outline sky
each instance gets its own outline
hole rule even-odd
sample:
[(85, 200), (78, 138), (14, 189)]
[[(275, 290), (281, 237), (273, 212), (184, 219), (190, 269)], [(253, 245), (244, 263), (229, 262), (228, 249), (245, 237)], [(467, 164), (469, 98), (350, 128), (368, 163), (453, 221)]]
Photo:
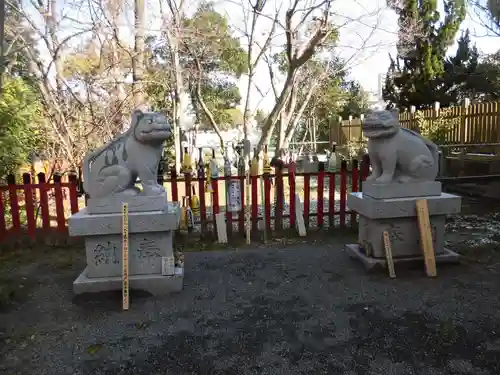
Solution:
[[(347, 61), (351, 78), (358, 80), (365, 90), (377, 91), (379, 73), (386, 73), (389, 63), (389, 53), (394, 54), (397, 40), (397, 18), (394, 12), (386, 7), (386, 0), (332, 0), (332, 21), (340, 27), (340, 39), (337, 53)], [(269, 111), (274, 106), (274, 96), (272, 92), (267, 65), (262, 59), (257, 66), (256, 73), (250, 91), (250, 108), (254, 111), (259, 108)], [(89, 14), (82, 4), (87, 3), (80, 0), (61, 0), (59, 12), (65, 13), (67, 20), (59, 27), (60, 39), (92, 25), (91, 24)], [(248, 0), (215, 0), (216, 10), (227, 15), (235, 34), (240, 38), (245, 49), (248, 43), (244, 37), (245, 27), (249, 22)], [(461, 30), (470, 29), (473, 41), (482, 53), (493, 53), (500, 49), (500, 37), (486, 37), (486, 29), (480, 25), (476, 16), (469, 15), (462, 25)], [(278, 11), (281, 21), (291, 0), (267, 0), (263, 13), (268, 16), (260, 16), (257, 22), (256, 42), (263, 44), (272, 23), (269, 19)], [(148, 21), (147, 34), (157, 33), (161, 28), (161, 10), (167, 8), (164, 0), (147, 0), (146, 17)], [(133, 14), (129, 11), (122, 20), (120, 31), (121, 37), (132, 45), (133, 41)], [(272, 41), (270, 52), (276, 52), (281, 49), (285, 41), (282, 29), (278, 29)], [(184, 0), (186, 13), (194, 12), (199, 0)], [(243, 99), (246, 95), (248, 81), (245, 76), (238, 82)], [(41, 17), (32, 9), (27, 12), (41, 25)], [(299, 4), (304, 7), (322, 0), (301, 0)], [(133, 0), (124, 0), (130, 8)], [(255, 45), (253, 57), (260, 50)], [(78, 43), (78, 38), (72, 44)]]
[[(390, 63), (389, 54), (394, 55), (396, 51), (397, 33), (398, 29), (396, 13), (387, 8), (385, 0), (334, 0), (333, 7), (338, 24), (343, 25), (340, 29), (339, 54), (349, 61), (348, 66), (351, 78), (358, 80), (365, 90), (377, 92), (380, 73), (385, 74)], [(482, 25), (476, 14), (471, 11), (461, 26), (461, 31), (470, 29), (472, 40), (477, 46), (480, 52), (488, 54), (500, 50), (500, 37), (487, 36), (488, 32)], [(269, 77), (266, 66), (262, 64), (255, 80), (260, 89), (251, 88), (252, 108), (256, 105), (265, 110), (269, 111), (274, 106), (273, 95), (269, 93), (263, 100), (260, 93), (269, 91)], [(237, 13), (235, 9), (228, 9), (231, 20), (236, 20)], [(246, 82), (240, 82), (240, 89), (242, 94), (246, 93)], [(456, 44), (451, 47), (449, 52), (453, 52), (456, 48)], [(227, 10), (228, 5), (222, 5)], [(461, 35), (459, 31), (457, 38)]]

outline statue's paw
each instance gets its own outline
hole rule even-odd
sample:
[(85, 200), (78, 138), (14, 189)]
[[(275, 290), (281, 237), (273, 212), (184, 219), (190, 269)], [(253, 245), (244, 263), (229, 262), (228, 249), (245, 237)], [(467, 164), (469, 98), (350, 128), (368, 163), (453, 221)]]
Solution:
[(365, 181), (372, 182), (373, 182), (378, 178), (374, 175), (371, 175), (367, 177)]
[(408, 183), (414, 180), (414, 178), (410, 176), (406, 176), (402, 175), (404, 176), (400, 176), (397, 178), (397, 182), (400, 183)]
[(379, 184), (388, 184), (392, 182), (393, 181), (391, 176), (385, 176), (383, 175), (374, 180), (374, 183)]
[(136, 187), (131, 187), (133, 188), (128, 188), (122, 191), (121, 194), (128, 196), (135, 196), (139, 194), (141, 192), (140, 189)]

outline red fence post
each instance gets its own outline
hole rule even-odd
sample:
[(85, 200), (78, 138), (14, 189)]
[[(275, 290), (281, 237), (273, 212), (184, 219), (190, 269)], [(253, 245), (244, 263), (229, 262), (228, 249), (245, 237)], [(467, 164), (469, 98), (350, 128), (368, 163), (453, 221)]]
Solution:
[(342, 160), (341, 165), (340, 188), (340, 227), (345, 229), (346, 221), (346, 209), (347, 187), (347, 164), (346, 160)]
[(317, 188), (317, 222), (318, 228), (322, 227), (324, 222), (324, 183), (325, 173), (324, 169), (325, 167), (324, 163), (319, 163), (318, 185)]
[(61, 184), (62, 176), (57, 172), (54, 176), (54, 193), (56, 210), (57, 226), (57, 230), (60, 232), (65, 232), (66, 228), (64, 208), (64, 201), (62, 188)]
[(269, 173), (265, 173), (263, 179), (264, 177), (264, 211), (266, 226), (265, 230), (269, 232), (271, 231), (271, 182), (270, 178), (271, 178)]
[(224, 184), (225, 192), (224, 196), (225, 196), (226, 203), (225, 205), (226, 209), (225, 213), (226, 219), (226, 226), (227, 234), (228, 238), (232, 237), (232, 228), (233, 230), (232, 222), (233, 214), (230, 210), (229, 202), (230, 198), (229, 196), (229, 192), (231, 181), (231, 175), (225, 174), (224, 179), (225, 183)]
[(295, 219), (296, 219), (295, 215), (296, 211), (295, 198), (295, 172), (293, 171), (289, 171), (288, 180), (289, 183), (290, 197), (289, 196), (290, 202), (289, 207), (290, 207), (289, 211), (290, 215), (290, 227), (291, 229), (295, 228)]
[(170, 171), (171, 177), (171, 183), (172, 201), (175, 202), (179, 202), (178, 193), (177, 176), (177, 172), (175, 166), (173, 166)]
[(16, 233), (20, 232), (21, 228), (20, 217), (19, 204), (17, 192), (17, 187), (14, 174), (9, 174), (7, 177), (8, 188), (9, 192), (9, 200), (11, 213), (12, 223), (12, 232)]
[(283, 172), (280, 166), (275, 167), (276, 179), (275, 177), (276, 185), (276, 193), (275, 216), (275, 230), (283, 230), (283, 222), (284, 200)]
[(310, 216), (310, 180), (311, 174), (309, 173), (305, 173), (304, 176), (304, 201), (303, 208), (304, 218), (304, 222), (306, 229), (309, 228)]
[(36, 235), (36, 224), (34, 203), (33, 194), (32, 181), (30, 173), (23, 173), (23, 185), (25, 200), (25, 209), (27, 220), (28, 234), (30, 238), (35, 239)]
[(259, 218), (258, 205), (259, 205), (258, 198), (258, 188), (259, 176), (255, 175), (251, 177), (251, 208), (252, 228), (252, 232), (254, 232), (255, 233), (258, 229), (258, 222)]
[(42, 228), (45, 230), (49, 230), (51, 225), (50, 224), (50, 216), (48, 202), (47, 186), (45, 174), (42, 172), (37, 174), (39, 187), (40, 205), (40, 211), (42, 222)]
[(328, 172), (329, 178), (329, 228), (334, 228), (335, 226), (335, 221), (334, 223), (336, 212), (335, 213), (336, 192), (336, 180), (337, 174), (333, 172)]
[(197, 172), (198, 176), (198, 189), (200, 209), (200, 222), (201, 232), (203, 235), (206, 231), (206, 213), (205, 190), (205, 172), (203, 164), (201, 159), (202, 155), (200, 148), (200, 161)]
[(0, 240), (4, 239), (7, 233), (6, 222), (5, 218), (6, 214), (4, 198), (4, 192), (6, 192), (2, 189), (0, 189)]
[[(352, 162), (352, 176), (351, 181), (352, 179), (351, 186), (352, 192), (358, 192), (359, 172), (359, 167), (358, 160), (354, 159)], [(351, 217), (350, 219), (351, 227), (354, 228), (356, 221), (356, 212), (353, 210), (351, 210)]]
[(216, 224), (215, 215), (219, 213), (219, 197), (218, 184), (219, 178), (212, 178), (212, 191), (213, 189), (212, 196), (212, 218), (214, 226), (214, 230), (215, 238), (217, 238), (217, 231)]
[(240, 191), (241, 209), (239, 213), (238, 222), (239, 220), (239, 230), (240, 234), (244, 235), (245, 233), (245, 187), (246, 182), (244, 174), (239, 177), (240, 189)]
[(69, 187), (69, 191), (70, 203), (71, 213), (74, 214), (78, 212), (79, 211), (78, 198), (78, 190), (77, 192), (78, 184), (78, 178), (76, 174), (69, 174), (68, 178), (70, 183)]

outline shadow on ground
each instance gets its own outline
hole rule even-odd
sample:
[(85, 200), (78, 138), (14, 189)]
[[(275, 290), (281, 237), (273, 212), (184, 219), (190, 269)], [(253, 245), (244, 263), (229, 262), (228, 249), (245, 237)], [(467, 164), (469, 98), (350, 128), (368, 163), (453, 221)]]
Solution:
[(121, 293), (74, 297), (70, 285), (83, 267), (83, 260), (74, 258), (57, 272), (49, 265), (36, 268), (27, 265), (22, 271), (30, 288), (24, 299), (0, 314), (0, 373), (5, 374), (89, 375), (222, 374), (371, 374), (375, 375), (434, 374), (500, 374), (500, 319), (499, 274), (476, 264), (446, 267), (439, 270), (439, 278), (427, 279), (422, 270), (399, 271), (397, 280), (391, 280), (382, 274), (368, 275), (344, 253), (340, 243), (300, 243), (284, 249), (262, 249), (186, 254), (185, 291), (167, 298), (152, 297), (142, 292), (132, 293), (130, 311), (121, 312)]

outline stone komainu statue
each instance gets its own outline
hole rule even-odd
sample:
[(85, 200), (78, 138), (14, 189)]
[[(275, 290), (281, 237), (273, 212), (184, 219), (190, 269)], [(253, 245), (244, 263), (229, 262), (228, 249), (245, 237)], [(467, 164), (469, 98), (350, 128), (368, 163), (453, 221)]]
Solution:
[(155, 112), (144, 112), (137, 110), (132, 113), (132, 120), (130, 128), (124, 133), (117, 136), (113, 140), (94, 151), (88, 153), (85, 158), (83, 167), (84, 191), (92, 198), (101, 198), (117, 194), (136, 195), (142, 192), (134, 186), (138, 176), (140, 180), (144, 195), (159, 195), (165, 192), (165, 188), (157, 183), (157, 175), (158, 165), (162, 156), (164, 141), (173, 135), (170, 123), (163, 114)]
[(393, 182), (402, 183), (408, 182), (433, 181), (438, 176), (439, 160), (438, 148), (434, 143), (415, 132), (401, 127), (399, 121), (399, 110), (372, 110), (367, 113), (363, 126), (363, 133), (368, 139), (368, 151), (372, 167), (372, 175), (366, 180), (379, 184), (385, 184)]

